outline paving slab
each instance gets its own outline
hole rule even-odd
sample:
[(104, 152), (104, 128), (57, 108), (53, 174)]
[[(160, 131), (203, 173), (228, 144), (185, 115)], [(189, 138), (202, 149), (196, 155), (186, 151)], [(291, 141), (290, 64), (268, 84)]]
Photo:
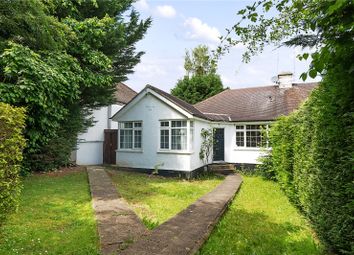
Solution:
[(117, 254), (119, 251), (124, 249), (132, 243), (148, 233), (148, 231), (135, 213), (129, 207), (126, 201), (120, 196), (110, 178), (105, 171), (103, 167), (90, 167), (87, 167), (87, 169), (93, 205), (96, 216), (98, 230), (100, 241), (100, 246), (102, 254)]
[(237, 192), (242, 182), (241, 176), (237, 174), (232, 174), (227, 176), (223, 182), (212, 191), (202, 197), (194, 203), (171, 219), (150, 232), (150, 234), (143, 237), (118, 254), (124, 255), (187, 255), (196, 253), (207, 238)]

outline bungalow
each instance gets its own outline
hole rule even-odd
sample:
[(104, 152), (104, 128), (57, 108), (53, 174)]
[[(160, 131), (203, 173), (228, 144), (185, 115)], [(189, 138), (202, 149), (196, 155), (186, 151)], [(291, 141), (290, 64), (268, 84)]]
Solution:
[(85, 133), (79, 134), (77, 144), (77, 150), (73, 151), (71, 155), (71, 160), (75, 163), (81, 165), (94, 165), (103, 164), (103, 151), (104, 135), (104, 131), (108, 129), (117, 129), (118, 125), (116, 122), (112, 122), (111, 118), (113, 114), (123, 107), (127, 103), (137, 94), (136, 92), (126, 85), (122, 83), (117, 83), (116, 87), (115, 98), (115, 103), (111, 105), (99, 108), (93, 111), (92, 116), (94, 121), (94, 125), (88, 129)]
[(171, 172), (188, 175), (202, 168), (207, 163), (199, 158), (202, 142), (201, 130), (214, 130), (214, 144), (212, 150), (212, 155), (209, 163), (256, 164), (262, 152), (260, 147), (262, 143), (262, 128), (267, 129), (272, 122), (279, 116), (289, 114), (300, 105), (317, 85), (316, 83), (292, 83), (292, 73), (283, 73), (278, 75), (277, 85), (236, 89), (227, 89), (214, 96), (194, 105), (189, 104), (149, 84), (127, 104), (113, 116), (112, 120), (118, 122), (118, 148), (116, 152), (116, 161), (119, 166), (145, 171), (157, 168), (161, 171)]

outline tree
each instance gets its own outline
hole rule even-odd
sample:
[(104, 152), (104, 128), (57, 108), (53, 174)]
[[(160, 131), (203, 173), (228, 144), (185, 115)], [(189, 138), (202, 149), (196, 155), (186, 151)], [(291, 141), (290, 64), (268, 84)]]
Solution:
[[(26, 128), (25, 132), (27, 143), (24, 160), (29, 168), (39, 170), (51, 169), (67, 163), (71, 150), (75, 147), (77, 134), (85, 130), (91, 122), (89, 117), (91, 110), (113, 102), (114, 81), (124, 81), (127, 75), (139, 61), (143, 52), (136, 52), (135, 45), (144, 35), (151, 23), (151, 19), (140, 20), (137, 12), (131, 7), (133, 0), (89, 1), (68, 0), (64, 2), (52, 0), (48, 1), (31, 0), (27, 1), (14, 0), (16, 1), (0, 1), (0, 55), (0, 92), (2, 101), (18, 106), (25, 106), (27, 110)], [(125, 15), (130, 10), (130, 16)]]
[(213, 74), (208, 74), (206, 75), (195, 75), (191, 77), (185, 76), (177, 82), (176, 86), (171, 90), (171, 94), (191, 104), (195, 104), (202, 101), (223, 91), (223, 85), (219, 75)]
[(175, 87), (171, 90), (171, 94), (189, 103), (194, 104), (204, 100), (223, 91), (223, 85), (219, 75), (216, 74), (217, 65), (208, 47), (203, 45), (200, 45), (193, 49), (191, 53), (186, 51), (184, 67), (186, 71), (186, 75), (181, 79), (179, 79)]
[(201, 75), (214, 74), (216, 73), (216, 69), (217, 67), (213, 57), (207, 46), (203, 45), (200, 45), (193, 49), (191, 53), (187, 51), (186, 50), (184, 67), (188, 76), (192, 75)]
[[(328, 248), (338, 254), (353, 254), (354, 221), (352, 216), (354, 212), (354, 174), (353, 170), (354, 122), (353, 116), (354, 108), (353, 98), (354, 92), (354, 63), (354, 39), (353, 20), (354, 6), (353, 1), (333, 0), (260, 0), (238, 12), (240, 19), (228, 32), (218, 50), (219, 57), (227, 52), (229, 48), (236, 44), (241, 43), (247, 47), (242, 59), (247, 62), (252, 56), (262, 52), (266, 44), (274, 44), (278, 46), (299, 46), (305, 49), (312, 48), (313, 53), (304, 53), (298, 56), (300, 60), (313, 57), (308, 71), (300, 76), (305, 80), (309, 76), (313, 78), (320, 74), (323, 78), (319, 86), (300, 109), (289, 116), (280, 118), (272, 127), (270, 134), (272, 144), (271, 171), (275, 172), (276, 178), (292, 202), (298, 206), (311, 223), (318, 236)], [(248, 22), (243, 26), (244, 20)]]

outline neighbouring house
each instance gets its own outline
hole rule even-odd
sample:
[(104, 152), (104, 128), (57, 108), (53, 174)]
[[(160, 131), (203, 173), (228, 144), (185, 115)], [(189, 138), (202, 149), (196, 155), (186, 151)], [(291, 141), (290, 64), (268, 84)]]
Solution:
[(132, 98), (138, 94), (132, 89), (126, 85), (122, 83), (117, 83), (116, 88), (115, 97), (116, 101), (115, 104), (103, 107), (93, 111), (92, 115), (94, 120), (94, 125), (88, 129), (85, 133), (78, 135), (77, 150), (72, 153), (72, 159), (76, 164), (83, 165), (92, 165), (103, 164), (103, 154), (104, 132), (108, 130), (117, 130), (118, 124), (110, 119), (114, 113), (120, 109), (132, 99)]
[(116, 154), (116, 162), (121, 167), (126, 167), (144, 171), (158, 168), (162, 172), (187, 174), (202, 169), (206, 163), (200, 159), (199, 154), (202, 142), (201, 133), (202, 129), (214, 130), (214, 139), (213, 152), (209, 163), (218, 163), (223, 162), (235, 164), (249, 164), (253, 165), (258, 163), (257, 159), (262, 155), (261, 144), (267, 146), (267, 139), (262, 139), (263, 129), (267, 130), (269, 126), (277, 117), (291, 113), (307, 98), (311, 91), (316, 87), (317, 83), (292, 83), (292, 73), (283, 73), (278, 75), (277, 85), (236, 89), (228, 89), (195, 105), (189, 104), (155, 87), (148, 85), (136, 96), (113, 116), (112, 120), (118, 122), (118, 148)]

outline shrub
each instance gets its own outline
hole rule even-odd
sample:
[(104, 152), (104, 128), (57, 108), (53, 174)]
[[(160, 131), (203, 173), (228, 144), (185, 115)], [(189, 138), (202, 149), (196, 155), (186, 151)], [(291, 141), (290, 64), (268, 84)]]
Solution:
[(267, 151), (264, 155), (261, 156), (258, 160), (260, 164), (257, 164), (255, 171), (257, 175), (261, 176), (266, 179), (271, 180), (276, 180), (276, 174), (273, 167), (273, 160), (271, 152)]
[(15, 210), (17, 206), (20, 189), (19, 174), (20, 164), (22, 160), (22, 151), (25, 145), (25, 139), (23, 138), (22, 131), (24, 127), (25, 119), (25, 112), (24, 108), (13, 107), (7, 104), (0, 102), (0, 225), (3, 221), (7, 214)]
[(353, 99), (354, 91), (354, 85), (351, 76), (345, 75), (339, 70), (335, 69), (329, 71), (320, 85), (311, 95), (304, 105), (296, 112), (287, 117), (280, 118), (272, 127), (269, 135), (272, 142), (272, 162), (276, 177), (291, 201), (295, 203), (310, 221), (319, 238), (334, 252), (344, 254), (353, 254), (354, 250), (353, 242), (354, 238), (354, 171), (353, 167), (354, 133), (353, 119), (354, 105)]

